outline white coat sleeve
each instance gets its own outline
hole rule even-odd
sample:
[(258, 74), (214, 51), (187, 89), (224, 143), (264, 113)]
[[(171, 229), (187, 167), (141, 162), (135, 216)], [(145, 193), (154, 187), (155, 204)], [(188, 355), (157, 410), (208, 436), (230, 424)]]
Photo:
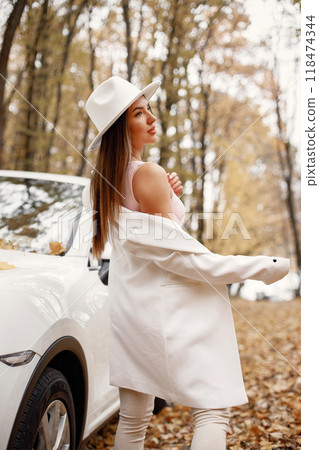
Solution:
[(128, 240), (123, 243), (123, 248), (136, 256), (153, 261), (157, 265), (165, 270), (184, 277), (203, 282), (207, 282), (213, 284), (228, 284), (241, 282), (249, 279), (262, 281), (267, 285), (275, 282), (283, 278), (289, 271), (290, 263), (289, 259), (279, 257), (259, 256), (249, 256), (235, 255), (224, 256), (207, 251), (207, 253), (198, 253), (184, 252), (163, 248), (157, 248), (146, 245), (141, 245), (141, 242), (136, 243), (132, 240)]

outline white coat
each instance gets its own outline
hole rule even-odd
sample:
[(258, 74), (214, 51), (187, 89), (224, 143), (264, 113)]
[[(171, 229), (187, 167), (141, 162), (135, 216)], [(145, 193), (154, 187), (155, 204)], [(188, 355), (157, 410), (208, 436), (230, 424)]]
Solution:
[(110, 306), (110, 384), (154, 395), (184, 405), (199, 408), (221, 408), (243, 404), (247, 401), (241, 370), (230, 302), (225, 284), (239, 282), (249, 279), (260, 280), (269, 285), (285, 276), (289, 270), (289, 259), (261, 256), (223, 256), (214, 254), (187, 233), (175, 222), (161, 217), (133, 211), (121, 206), (120, 218), (113, 226), (112, 249), (109, 278)]

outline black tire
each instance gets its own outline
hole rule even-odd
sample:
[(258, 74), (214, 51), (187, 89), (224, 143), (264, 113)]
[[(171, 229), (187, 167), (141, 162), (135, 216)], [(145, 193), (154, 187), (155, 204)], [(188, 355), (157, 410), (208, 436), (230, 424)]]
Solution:
[[(58, 417), (58, 428), (63, 437), (58, 448), (63, 450), (67, 449), (74, 450), (76, 449), (75, 433), (76, 427), (74, 405), (72, 395), (69, 384), (63, 374), (59, 371), (48, 366), (39, 377), (30, 396), (23, 414), (12, 448), (14, 450), (51, 450), (57, 441), (57, 437), (53, 430), (54, 416)], [(44, 434), (50, 438), (50, 444), (45, 444)], [(43, 426), (48, 430), (53, 432), (52, 433), (44, 433)]]

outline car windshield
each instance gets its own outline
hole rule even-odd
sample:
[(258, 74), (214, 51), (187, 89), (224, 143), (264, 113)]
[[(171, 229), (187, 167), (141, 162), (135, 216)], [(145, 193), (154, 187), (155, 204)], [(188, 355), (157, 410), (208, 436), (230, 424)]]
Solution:
[(81, 197), (84, 186), (65, 182), (0, 176), (0, 248), (13, 248), (19, 250), (50, 254), (63, 254), (68, 248), (74, 227), (79, 219), (82, 208), (82, 202)]

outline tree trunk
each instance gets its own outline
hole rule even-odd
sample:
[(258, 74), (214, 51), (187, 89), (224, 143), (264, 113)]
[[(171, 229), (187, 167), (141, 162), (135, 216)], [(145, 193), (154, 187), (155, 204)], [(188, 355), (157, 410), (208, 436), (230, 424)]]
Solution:
[(132, 72), (133, 68), (132, 53), (131, 29), (131, 27), (129, 15), (129, 0), (122, 0), (122, 3), (123, 13), (126, 29), (126, 39), (127, 59), (126, 57), (127, 63), (127, 67), (128, 81), (131, 81)]
[[(295, 205), (294, 194), (292, 189), (293, 173), (293, 168), (291, 152), (291, 145), (289, 139), (284, 136), (284, 131), (282, 125), (282, 116), (278, 98), (280, 94), (278, 86), (274, 91), (274, 96), (276, 100), (276, 109), (278, 132), (279, 141), (282, 143), (285, 153), (285, 158), (281, 155), (280, 145), (278, 149), (278, 154), (283, 178), (287, 190), (285, 200), (289, 216), (290, 223), (293, 235), (294, 251), (299, 275), (301, 270), (301, 251), (299, 234), (295, 209)], [(300, 295), (300, 286), (297, 290), (296, 295)]]
[[(206, 138), (208, 125), (209, 103), (209, 93), (208, 89), (202, 86), (203, 101), (203, 110), (202, 123), (200, 135), (201, 150), (200, 151), (200, 171), (201, 183), (196, 182), (197, 186), (197, 199), (196, 210), (201, 213), (204, 213), (204, 187), (205, 167), (206, 143)], [(204, 242), (204, 218), (198, 221), (197, 238), (200, 242)]]
[(22, 136), (22, 144), (21, 149), (24, 154), (21, 154), (21, 158), (23, 157), (22, 169), (27, 171), (34, 170), (34, 149), (32, 145), (32, 136), (35, 131), (37, 120), (35, 117), (38, 113), (33, 110), (33, 101), (34, 89), (36, 88), (35, 77), (36, 68), (35, 63), (38, 50), (38, 47), (41, 36), (45, 28), (46, 22), (46, 17), (48, 9), (48, 0), (45, 0), (42, 7), (41, 17), (39, 19), (37, 27), (35, 31), (35, 35), (33, 43), (30, 47), (27, 57), (26, 70), (27, 75), (26, 79), (27, 85), (25, 97), (27, 101), (24, 128), (21, 134)]
[(66, 66), (70, 49), (70, 46), (75, 33), (76, 25), (78, 18), (84, 7), (87, 3), (87, 0), (83, 0), (77, 7), (74, 14), (72, 6), (73, 0), (69, 6), (69, 11), (67, 16), (68, 30), (68, 34), (66, 40), (62, 57), (60, 69), (58, 77), (57, 93), (54, 117), (52, 124), (53, 124), (48, 141), (44, 154), (44, 162), (45, 172), (49, 172), (50, 162), (50, 151), (53, 144), (54, 139), (55, 135), (55, 131), (60, 115), (60, 105), (62, 97), (62, 79)]
[(174, 102), (172, 98), (172, 93), (169, 92), (167, 88), (171, 85), (173, 75), (172, 70), (175, 62), (173, 46), (174, 48), (174, 38), (176, 38), (177, 5), (179, 0), (175, 0), (172, 6), (173, 9), (170, 21), (167, 27), (168, 31), (168, 38), (167, 57), (163, 62), (161, 69), (162, 79), (162, 85), (163, 89), (166, 89), (166, 99), (164, 105), (160, 103), (160, 99), (158, 97), (158, 107), (159, 117), (162, 129), (162, 133), (163, 137), (161, 141), (159, 166), (160, 165), (166, 169), (169, 159), (170, 153), (167, 135), (167, 131), (169, 126), (171, 108)]
[(4, 133), (6, 122), (6, 113), (7, 109), (4, 98), (5, 86), (7, 75), (7, 71), (9, 56), (11, 49), (13, 41), (14, 35), (20, 22), (22, 14), (24, 10), (27, 0), (17, 0), (9, 17), (3, 39), (2, 47), (0, 55), (0, 75), (1, 73), (0, 82), (0, 167), (2, 167), (3, 160), (4, 142)]
[[(87, 139), (89, 131), (90, 117), (86, 115), (83, 138), (82, 137), (81, 160), (80, 166), (77, 173), (77, 176), (82, 176), (84, 172), (86, 164), (85, 152), (87, 144)], [(90, 64), (88, 78), (90, 88), (92, 93), (94, 89), (93, 77), (92, 75), (95, 69), (95, 49), (93, 45), (92, 38), (92, 30), (89, 24), (88, 37), (89, 37), (90, 55)], [(90, 18), (91, 16), (91, 10), (90, 12)]]
[(123, 15), (126, 29), (126, 40), (127, 58), (126, 56), (128, 81), (131, 81), (134, 66), (138, 58), (138, 52), (139, 48), (138, 45), (141, 35), (143, 23), (143, 7), (144, 1), (142, 0), (141, 1), (140, 13), (139, 14), (140, 20), (138, 30), (138, 35), (136, 41), (135, 49), (133, 53), (133, 44), (131, 30), (131, 24), (129, 14), (129, 0), (122, 0)]

